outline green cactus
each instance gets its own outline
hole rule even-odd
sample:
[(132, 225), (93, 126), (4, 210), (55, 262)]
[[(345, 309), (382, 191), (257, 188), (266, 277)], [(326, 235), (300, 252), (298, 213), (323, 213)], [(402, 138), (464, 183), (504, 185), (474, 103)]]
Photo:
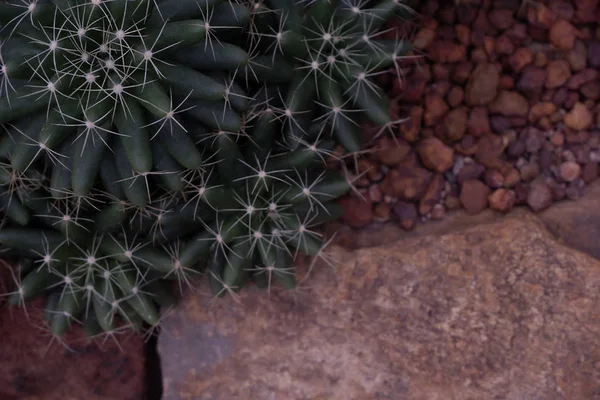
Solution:
[(11, 304), (20, 304), (37, 295), (48, 295), (47, 316), (53, 334), (60, 337), (73, 322), (83, 323), (88, 334), (114, 334), (119, 326), (156, 326), (161, 318), (160, 308), (172, 305), (171, 284), (182, 290), (199, 274), (206, 273), (215, 296), (236, 292), (248, 282), (269, 286), (272, 278), (285, 288), (295, 287), (293, 263), (298, 253), (319, 256), (326, 245), (314, 226), (341, 215), (335, 200), (352, 188), (352, 182), (342, 173), (326, 169), (325, 161), (334, 157), (337, 144), (350, 154), (361, 150), (359, 123), (368, 120), (383, 126), (391, 125), (386, 94), (373, 81), (377, 72), (395, 66), (411, 47), (405, 41), (381, 39), (382, 24), (395, 15), (404, 15), (410, 10), (399, 0), (226, 1), (222, 0), (16, 0), (0, 3), (0, 122), (4, 130), (0, 142), (0, 205), (3, 218), (0, 233), (0, 250), (23, 260), (15, 274), (16, 290), (9, 294)]

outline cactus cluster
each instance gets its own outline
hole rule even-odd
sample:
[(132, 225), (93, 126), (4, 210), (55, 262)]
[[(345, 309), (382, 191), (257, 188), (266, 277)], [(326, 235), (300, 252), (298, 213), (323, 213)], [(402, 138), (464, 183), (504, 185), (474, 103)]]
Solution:
[(326, 243), (314, 227), (341, 214), (335, 200), (353, 187), (346, 174), (327, 168), (327, 161), (336, 158), (340, 147), (350, 154), (361, 150), (359, 124), (366, 120), (382, 126), (389, 125), (388, 98), (375, 82), (375, 74), (393, 66), (409, 49), (408, 42), (380, 38), (383, 25), (389, 18), (411, 12), (401, 0), (246, 0), (13, 0), (0, 3), (0, 204), (1, 210), (0, 251), (19, 260), (13, 272), (16, 290), (8, 294), (11, 304), (22, 304), (33, 296), (46, 295), (48, 321), (53, 335), (60, 338), (74, 321), (83, 324), (90, 336), (111, 334), (121, 327), (157, 326), (162, 308), (175, 304), (170, 288), (188, 286), (198, 274), (206, 273), (215, 296), (238, 291), (247, 281), (267, 288), (274, 281), (288, 289), (295, 286), (293, 261), (299, 253), (318, 256)]

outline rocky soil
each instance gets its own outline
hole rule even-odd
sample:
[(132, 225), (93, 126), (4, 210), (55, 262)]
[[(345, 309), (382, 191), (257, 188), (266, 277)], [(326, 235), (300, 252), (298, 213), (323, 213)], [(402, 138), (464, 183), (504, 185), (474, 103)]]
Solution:
[(417, 223), (444, 218), (447, 211), (461, 208), (472, 215), (489, 208), (506, 214), (516, 206), (523, 205), (538, 213), (556, 202), (580, 199), (584, 186), (597, 179), (600, 157), (600, 14), (598, 0), (548, 0), (544, 1), (488, 0), (461, 2), (431, 0), (420, 3), (418, 19), (412, 23), (394, 22), (386, 36), (391, 39), (403, 35), (413, 39), (416, 47), (413, 58), (403, 61), (400, 66), (405, 75), (398, 77), (395, 67), (380, 79), (395, 100), (391, 111), (395, 119), (407, 118), (406, 122), (382, 132), (378, 127), (365, 127), (366, 141), (372, 143), (370, 151), (355, 164), (356, 185), (361, 189), (340, 201), (345, 210), (344, 221), (354, 227), (395, 220), (406, 230), (413, 230)]

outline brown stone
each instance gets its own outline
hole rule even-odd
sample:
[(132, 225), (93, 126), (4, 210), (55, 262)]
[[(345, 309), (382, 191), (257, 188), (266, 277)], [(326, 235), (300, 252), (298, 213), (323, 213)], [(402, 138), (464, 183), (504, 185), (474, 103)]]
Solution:
[(540, 67), (544, 67), (546, 66), (548, 62), (548, 58), (546, 54), (542, 52), (538, 52), (535, 54), (534, 65)]
[(554, 103), (550, 102), (544, 102), (538, 103), (533, 105), (530, 110), (529, 115), (529, 121), (533, 122), (537, 122), (539, 120), (543, 117), (552, 115), (553, 113), (557, 111), (557, 107)]
[(596, 81), (589, 82), (585, 84), (581, 87), (580, 91), (585, 97), (589, 99), (596, 100), (600, 99), (600, 81), (596, 80)]
[(563, 19), (558, 19), (552, 26), (550, 30), (550, 39), (553, 45), (557, 48), (561, 50), (566, 51), (573, 49), (575, 45), (577, 31), (575, 27), (567, 21)]
[(575, 0), (576, 10), (576, 15), (578, 19), (582, 22), (586, 23), (597, 22), (597, 14), (598, 10), (599, 2), (598, 0)]
[(425, 77), (417, 75), (413, 78), (409, 79), (395, 80), (402, 83), (402, 87), (399, 91), (402, 101), (412, 103), (421, 103), (423, 95), (425, 91), (426, 83), (427, 83)]
[(549, 207), (552, 203), (552, 192), (549, 186), (542, 180), (537, 180), (531, 183), (527, 197), (527, 203), (531, 209), (535, 212), (539, 212)]
[(399, 125), (400, 136), (409, 142), (414, 142), (418, 140), (421, 129), (424, 111), (423, 107), (411, 107), (409, 116), (408, 120), (404, 122)]
[(482, 64), (487, 63), (491, 61), (485, 49), (480, 47), (477, 47), (471, 51), (470, 60), (477, 64)]
[(529, 95), (536, 95), (540, 94), (542, 90), (547, 79), (547, 73), (545, 69), (531, 65), (524, 68), (520, 78), (517, 84), (517, 88), (521, 91)]
[(377, 151), (375, 154), (378, 161), (387, 166), (394, 166), (399, 164), (404, 160), (411, 150), (410, 144), (405, 140), (398, 138), (391, 138), (387, 136), (382, 136), (378, 141), (376, 145)]
[(477, 66), (470, 77), (465, 90), (465, 99), (466, 103), (472, 106), (475, 106), (488, 104), (496, 97), (500, 76), (498, 68), (494, 64), (486, 63)]
[(427, 189), (433, 175), (431, 172), (423, 168), (399, 166), (390, 170), (386, 175), (380, 186), (383, 194), (389, 196), (409, 201), (417, 200), (423, 197)]
[(373, 221), (381, 223), (389, 221), (391, 218), (392, 212), (390, 204), (382, 202), (375, 205), (373, 209)]
[(467, 49), (465, 45), (455, 43), (448, 40), (438, 40), (431, 45), (429, 49), (430, 54), (433, 60), (439, 63), (456, 63), (467, 60), (466, 59), (467, 52), (466, 54)]
[(595, 40), (597, 41), (592, 41), (588, 46), (587, 58), (589, 65), (593, 68), (600, 68), (600, 41)]
[(460, 107), (454, 109), (447, 113), (444, 119), (443, 123), (445, 130), (445, 135), (448, 140), (453, 141), (459, 141), (464, 135), (466, 131), (467, 117), (468, 117), (467, 112), (468, 112), (466, 107)]
[(431, 212), (433, 207), (441, 201), (442, 197), (442, 190), (444, 189), (445, 181), (441, 174), (436, 174), (431, 181), (423, 197), (419, 203), (419, 215), (425, 215)]
[(558, 147), (562, 147), (564, 143), (564, 135), (560, 132), (554, 132), (550, 138), (550, 142), (555, 146)]
[(529, 182), (533, 180), (539, 176), (541, 172), (540, 165), (536, 162), (532, 161), (524, 164), (519, 167), (519, 171), (521, 180), (525, 182)]
[(479, 139), (477, 151), (474, 158), (481, 164), (489, 168), (500, 168), (503, 163), (501, 159), (505, 147), (501, 136), (490, 134), (488, 134), (483, 136)]
[(462, 102), (464, 98), (464, 90), (459, 86), (453, 86), (448, 93), (446, 100), (450, 108), (454, 108), (460, 105)]
[(467, 180), (461, 186), (460, 202), (468, 214), (478, 214), (487, 208), (488, 204), (488, 197), (491, 189), (482, 182), (478, 180)]
[(562, 105), (562, 107), (566, 110), (571, 110), (579, 100), (580, 96), (578, 92), (572, 91), (571, 91), (567, 93), (567, 96), (565, 100)]
[(549, 62), (546, 69), (547, 75), (545, 86), (548, 89), (555, 89), (565, 84), (571, 76), (571, 72), (570, 65), (568, 61), (563, 59), (557, 59)]
[(529, 48), (523, 47), (517, 50), (509, 59), (509, 64), (515, 72), (521, 72), (524, 67), (532, 63), (534, 59), (532, 51)]
[(513, 168), (511, 168), (506, 174), (505, 176), (504, 185), (505, 188), (511, 188), (515, 186), (521, 180), (520, 173), (517, 169)]
[(581, 176), (584, 183), (588, 184), (594, 181), (598, 176), (598, 163), (594, 162), (587, 162), (584, 166), (582, 170)]
[(505, 30), (510, 28), (514, 23), (514, 18), (513, 14), (514, 14), (513, 10), (507, 9), (493, 9), (489, 14), (489, 20), (494, 27), (501, 30)]
[(484, 134), (491, 132), (491, 129), (488, 115), (488, 111), (486, 107), (475, 107), (471, 109), (467, 123), (467, 129), (470, 135), (477, 137), (481, 136)]
[(596, 69), (591, 68), (587, 68), (573, 75), (569, 80), (567, 84), (568, 89), (573, 90), (579, 90), (581, 86), (585, 84), (593, 81), (597, 79), (600, 75)]
[(436, 33), (434, 29), (428, 28), (422, 28), (416, 35), (413, 40), (412, 45), (416, 48), (422, 50), (426, 49), (431, 46), (436, 37)]
[(587, 64), (587, 49), (584, 43), (580, 40), (576, 40), (575, 45), (573, 49), (567, 53), (566, 58), (570, 64), (573, 71), (577, 72), (582, 70), (586, 68)]
[(556, 14), (542, 3), (537, 5), (532, 7), (528, 7), (527, 17), (529, 22), (535, 27), (545, 29), (549, 29), (552, 25), (556, 19)]
[(478, 163), (471, 162), (469, 163), (465, 163), (461, 169), (457, 176), (457, 181), (461, 184), (469, 180), (476, 180), (480, 178), (484, 174), (485, 170), (484, 166)]
[(392, 208), (394, 214), (398, 219), (399, 225), (405, 230), (409, 231), (415, 228), (418, 216), (416, 208), (414, 204), (402, 201), (398, 201)]
[(469, 62), (464, 62), (462, 63), (456, 64), (452, 74), (452, 79), (454, 83), (462, 85), (462, 84), (466, 83), (473, 70), (473, 65)]
[(372, 203), (364, 200), (358, 197), (352, 197), (348, 196), (339, 200), (339, 204), (342, 206), (343, 212), (342, 220), (352, 227), (357, 228), (367, 225), (372, 220)]
[(580, 177), (581, 173), (581, 166), (575, 162), (571, 161), (566, 161), (561, 164), (559, 170), (561, 178), (565, 181), (570, 182), (574, 181)]
[(451, 168), (453, 164), (453, 150), (437, 138), (432, 137), (430, 138), (426, 138), (420, 141), (417, 148), (417, 151), (423, 164), (428, 168), (438, 172), (442, 173)]
[(565, 116), (564, 121), (567, 126), (572, 129), (577, 130), (584, 130), (589, 128), (593, 123), (593, 116), (589, 109), (581, 102), (577, 102), (573, 107), (571, 111)]
[(503, 174), (499, 170), (495, 169), (488, 169), (485, 171), (484, 178), (485, 182), (490, 188), (495, 189), (500, 188), (504, 186), (505, 179)]
[(489, 107), (490, 112), (507, 116), (519, 116), (524, 117), (528, 115), (529, 109), (529, 104), (525, 98), (517, 92), (504, 90), (500, 92)]
[(469, 27), (464, 25), (456, 25), (455, 28), (457, 38), (459, 42), (466, 46), (470, 45), (471, 39), (471, 31)]
[(498, 189), (489, 195), (488, 199), (491, 210), (492, 209), (503, 213), (507, 213), (512, 210), (516, 200), (516, 193), (512, 190), (504, 189), (500, 188), (502, 189)]
[(428, 93), (425, 97), (425, 105), (424, 122), (426, 126), (430, 126), (434, 125), (439, 122), (449, 109), (448, 106), (441, 95), (434, 93)]

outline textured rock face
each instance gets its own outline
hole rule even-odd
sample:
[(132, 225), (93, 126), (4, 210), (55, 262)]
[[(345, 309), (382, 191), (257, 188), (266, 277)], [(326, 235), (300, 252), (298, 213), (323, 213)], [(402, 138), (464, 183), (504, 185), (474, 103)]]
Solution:
[(464, 400), (595, 399), (600, 395), (600, 260), (561, 244), (550, 234), (538, 218), (518, 210), (505, 219), (441, 235), (410, 238), (387, 246), (349, 251), (334, 247), (336, 271), (326, 267), (314, 269), (308, 282), (311, 287), (285, 294), (272, 292), (269, 300), (264, 291), (244, 290), (238, 304), (230, 297), (211, 303), (204, 286), (189, 295), (167, 321), (159, 342), (166, 399), (364, 400), (371, 399), (417, 400), (458, 399)]
[[(0, 298), (0, 400), (140, 400), (144, 398), (144, 346), (142, 337), (123, 334), (89, 343), (82, 330), (75, 327), (65, 336), (67, 349), (55, 340), (52, 344), (50, 335), (42, 329), (44, 300), (40, 299), (27, 303), (27, 315), (20, 309), (4, 307), (4, 298)], [(0, 291), (9, 290), (11, 279), (7, 269), (0, 266)]]

